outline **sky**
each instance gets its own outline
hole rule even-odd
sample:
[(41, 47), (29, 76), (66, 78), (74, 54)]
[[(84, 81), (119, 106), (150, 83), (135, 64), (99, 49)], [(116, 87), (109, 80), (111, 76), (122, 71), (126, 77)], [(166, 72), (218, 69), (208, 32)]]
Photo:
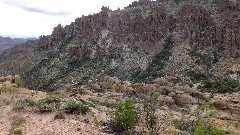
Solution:
[(119, 7), (121, 9), (131, 4), (134, 0), (0, 0), (0, 36), (6, 36), (11, 35), (9, 36), (24, 37), (38, 37), (41, 35), (50, 35), (54, 27), (56, 27), (59, 23), (64, 26), (69, 24), (74, 21), (77, 17), (81, 17), (82, 15), (86, 16), (90, 14), (97, 13), (100, 11), (102, 6), (109, 6), (111, 10), (115, 10)]

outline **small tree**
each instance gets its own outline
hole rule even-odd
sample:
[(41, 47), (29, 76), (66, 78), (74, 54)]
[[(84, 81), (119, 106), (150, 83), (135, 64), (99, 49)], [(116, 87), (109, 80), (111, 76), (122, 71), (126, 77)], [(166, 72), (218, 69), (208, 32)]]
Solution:
[(133, 102), (129, 100), (124, 103), (125, 104), (119, 103), (116, 107), (115, 115), (114, 119), (113, 130), (119, 132), (129, 131), (129, 130), (134, 128), (138, 123), (138, 119), (136, 111), (132, 103)]

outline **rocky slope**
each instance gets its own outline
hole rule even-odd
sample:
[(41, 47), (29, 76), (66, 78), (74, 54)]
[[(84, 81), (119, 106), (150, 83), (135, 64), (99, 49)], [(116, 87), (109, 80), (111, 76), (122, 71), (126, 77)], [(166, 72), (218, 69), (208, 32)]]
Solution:
[[(23, 46), (10, 50), (4, 52), (0, 57), (0, 72), (4, 74), (20, 74), (28, 87), (33, 89), (52, 90), (67, 90), (73, 87), (78, 87), (83, 84), (104, 69), (110, 75), (116, 76), (121, 79), (133, 82), (140, 82), (149, 83), (158, 77), (170, 75), (178, 75), (183, 77), (188, 80), (188, 84), (192, 86), (204, 80), (215, 80), (214, 85), (219, 80), (230, 79), (230, 83), (234, 83), (237, 85), (231, 85), (231, 90), (235, 91), (239, 86), (235, 80), (239, 80), (239, 69), (240, 63), (239, 59), (240, 47), (240, 6), (239, 1), (223, 0), (199, 1), (186, 0), (182, 1), (172, 0), (159, 0), (155, 1), (147, 0), (141, 0), (131, 4), (123, 9), (113, 11), (106, 7), (102, 7), (101, 11), (95, 14), (78, 18), (69, 25), (63, 26), (60, 24), (54, 28), (52, 34), (40, 36), (39, 40), (29, 41)], [(205, 82), (204, 88), (213, 90), (212, 85), (206, 85), (210, 82)]]
[[(87, 85), (82, 85), (79, 89), (74, 88), (69, 91), (48, 92), (36, 91), (18, 87), (14, 84), (0, 83), (0, 135), (8, 134), (27, 135), (43, 135), (47, 134), (56, 135), (60, 134), (65, 135), (75, 135), (79, 134), (90, 135), (107, 135), (120, 134), (111, 130), (111, 120), (113, 120), (117, 104), (126, 102), (128, 100), (132, 100), (140, 122), (131, 130), (131, 134), (150, 134), (150, 129), (146, 124), (146, 117), (145, 106), (146, 102), (154, 106), (154, 115), (156, 119), (154, 134), (168, 134), (191, 135), (189, 134), (199, 135), (208, 134), (215, 135), (240, 134), (240, 93), (236, 92), (229, 94), (222, 94), (216, 93), (212, 95), (209, 93), (201, 93), (194, 88), (190, 88), (188, 85), (179, 83), (175, 84), (173, 82), (178, 78), (171, 76), (157, 79), (151, 84), (142, 84), (126, 82), (114, 77), (109, 76), (102, 72), (93, 79), (89, 81)], [(65, 110), (69, 104), (74, 102), (86, 106), (90, 109), (86, 114), (76, 113), (72, 114)]]

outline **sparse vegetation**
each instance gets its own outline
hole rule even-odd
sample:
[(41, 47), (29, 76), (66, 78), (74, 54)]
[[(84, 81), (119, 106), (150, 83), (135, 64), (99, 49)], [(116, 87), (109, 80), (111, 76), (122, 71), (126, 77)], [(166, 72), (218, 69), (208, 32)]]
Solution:
[(5, 93), (11, 93), (16, 91), (16, 89), (14, 87), (10, 86), (2, 86), (4, 87), (0, 87), (0, 95), (4, 94)]
[(212, 65), (214, 60), (214, 59), (213, 57), (206, 53), (201, 52), (197, 47), (194, 47), (189, 50), (189, 55), (194, 59), (197, 64), (201, 65), (205, 65), (208, 70)]
[(23, 45), (17, 45), (12, 48), (2, 52), (0, 46), (0, 134), (14, 134), (18, 135), (29, 134), (41, 134), (45, 135), (56, 134), (84, 134), (149, 135), (169, 134), (190, 135), (213, 135), (240, 134), (240, 79), (240, 56), (239, 33), (239, 16), (240, 0), (137, 0), (122, 9), (112, 10), (107, 7), (102, 7), (100, 12), (77, 18), (69, 25), (63, 26), (59, 24), (50, 35), (42, 36)]
[(22, 126), (22, 125), (25, 121), (26, 120), (22, 117), (16, 114), (15, 114), (12, 119), (11, 125), (11, 129), (10, 132), (15, 135), (22, 135), (23, 134), (21, 126)]
[(213, 104), (208, 102), (207, 103), (200, 105), (199, 104), (197, 111), (196, 109), (196, 114), (199, 115), (204, 112), (207, 116), (215, 116), (217, 114), (217, 110)]
[(93, 119), (95, 126), (99, 127), (102, 123), (103, 122), (99, 121), (97, 117), (95, 115)]
[(146, 115), (145, 118), (145, 122), (147, 123), (145, 123), (149, 131), (149, 135), (158, 135), (159, 128), (158, 121), (156, 114), (156, 108), (154, 106), (147, 103), (145, 103), (144, 106), (144, 111)]
[(24, 107), (21, 101), (20, 100), (16, 100), (13, 104), (12, 110), (15, 112), (18, 112), (23, 110), (24, 108)]
[(239, 120), (237, 121), (236, 121), (234, 125), (236, 129), (237, 128), (240, 128), (240, 120)]
[(77, 103), (72, 101), (68, 103), (67, 103), (64, 108), (66, 113), (73, 114), (87, 114), (90, 110), (91, 109), (87, 106), (83, 104)]
[(24, 88), (24, 82), (21, 80), (17, 81), (14, 83), (18, 86), (16, 87), (23, 88)]
[(189, 70), (191, 71), (187, 71), (186, 74), (186, 75), (190, 77), (190, 78), (194, 83), (201, 82), (203, 80), (207, 80), (208, 78), (208, 76), (203, 73), (199, 71)]
[(183, 133), (187, 134), (200, 135), (225, 135), (225, 132), (222, 130), (215, 128), (215, 127), (203, 122), (201, 119), (198, 119), (194, 121), (175, 120), (173, 120), (173, 124), (176, 128), (180, 129)]
[(203, 83), (201, 87), (200, 88), (206, 91), (215, 92), (221, 93), (234, 92), (239, 91), (240, 85), (240, 83), (236, 80), (224, 78), (223, 79), (221, 78), (213, 78), (215, 79), (207, 80), (203, 81)]

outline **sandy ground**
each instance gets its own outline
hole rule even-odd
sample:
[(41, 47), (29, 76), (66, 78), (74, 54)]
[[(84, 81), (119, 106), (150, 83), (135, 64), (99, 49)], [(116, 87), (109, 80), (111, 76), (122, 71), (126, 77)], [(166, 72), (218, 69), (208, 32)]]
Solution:
[(67, 115), (65, 119), (58, 119), (54, 120), (54, 118), (55, 114), (53, 113), (49, 114), (25, 114), (26, 120), (27, 120), (25, 124), (24, 125), (24, 134), (27, 135), (80, 135), (78, 134), (87, 135), (104, 135), (106, 134), (99, 132), (101, 131), (97, 131), (95, 126), (94, 125), (90, 125), (80, 121), (77, 117), (72, 115), (68, 116)]
[(9, 134), (10, 126), (11, 128), (11, 123), (10, 123), (8, 115), (11, 111), (11, 107), (9, 106), (3, 106), (1, 107), (0, 108), (0, 135), (7, 135)]

